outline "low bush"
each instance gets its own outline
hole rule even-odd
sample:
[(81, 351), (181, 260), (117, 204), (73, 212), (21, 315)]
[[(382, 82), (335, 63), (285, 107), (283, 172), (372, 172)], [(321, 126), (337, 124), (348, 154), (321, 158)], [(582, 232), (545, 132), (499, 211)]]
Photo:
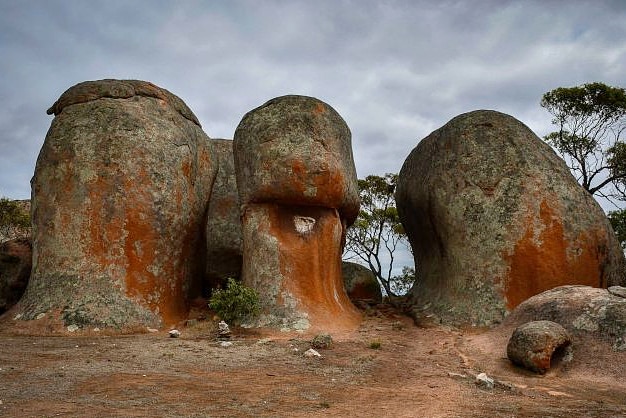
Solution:
[(211, 297), (209, 301), (209, 307), (217, 313), (221, 319), (230, 324), (239, 324), (243, 321), (252, 319), (258, 315), (260, 311), (260, 307), (258, 295), (255, 290), (246, 286), (231, 278), (229, 278), (225, 289), (214, 289)]

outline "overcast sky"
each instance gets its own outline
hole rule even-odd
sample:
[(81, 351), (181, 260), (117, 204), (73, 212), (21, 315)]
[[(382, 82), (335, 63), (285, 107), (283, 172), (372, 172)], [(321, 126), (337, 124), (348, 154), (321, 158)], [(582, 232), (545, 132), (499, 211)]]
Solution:
[(330, 104), (344, 117), (352, 131), (355, 160), (359, 177), (398, 171), (411, 149), (424, 137), (458, 114), (477, 109), (495, 109), (515, 116), (541, 136), (550, 130), (550, 116), (539, 105), (540, 96), (550, 89), (596, 81), (626, 87), (626, 1), (319, 1), (138, 1), (0, 0), (0, 97), (4, 104), (0, 116), (0, 196), (29, 199), (34, 164), (52, 118), (44, 112), (63, 92), (77, 82), (107, 78), (148, 80), (180, 96), (198, 116), (206, 133), (213, 138), (231, 138), (243, 114), (271, 98), (286, 94), (312, 95)]

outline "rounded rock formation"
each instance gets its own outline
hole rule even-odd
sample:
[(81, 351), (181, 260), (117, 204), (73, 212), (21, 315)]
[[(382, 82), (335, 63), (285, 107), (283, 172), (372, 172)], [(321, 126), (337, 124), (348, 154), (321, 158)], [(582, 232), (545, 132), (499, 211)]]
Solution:
[(208, 286), (212, 288), (225, 284), (228, 278), (239, 279), (241, 274), (242, 256), (242, 233), (239, 198), (237, 188), (234, 164), (233, 149), (233, 141), (225, 139), (212, 139), (212, 144), (217, 156), (219, 167), (211, 194), (207, 216), (206, 234), (207, 240), (207, 273)]
[(533, 321), (524, 324), (515, 329), (511, 337), (507, 346), (507, 356), (514, 364), (528, 369), (537, 373), (544, 374), (556, 363), (562, 360), (569, 360), (571, 357), (571, 338), (565, 329), (560, 325), (554, 322), (548, 321)]
[(349, 298), (353, 301), (362, 300), (368, 300), (377, 303), (382, 302), (382, 290), (373, 272), (368, 268), (356, 263), (343, 261), (342, 264), (342, 273), (344, 285)]
[(528, 299), (515, 308), (505, 320), (503, 325), (509, 327), (518, 326), (529, 321), (550, 321), (560, 324), (572, 335), (582, 340), (586, 340), (593, 344), (603, 341), (610, 344), (617, 351), (626, 351), (626, 297), (615, 295), (626, 289), (622, 287), (614, 287), (610, 290), (577, 285), (559, 286)]
[(68, 325), (126, 328), (138, 326), (156, 327), (176, 323), (187, 315), (189, 292), (198, 290), (204, 267), (204, 244), (202, 240), (206, 211), (216, 168), (209, 140), (191, 111), (177, 96), (148, 82), (133, 80), (101, 80), (80, 83), (67, 90), (47, 112), (56, 114), (39, 155), (32, 183), (33, 271), (27, 290), (19, 305), (22, 319), (33, 319), (47, 312)]
[(301, 96), (283, 96), (269, 101), (245, 115), (236, 130), (234, 138), (234, 155), (238, 190), (243, 209), (243, 256), (242, 281), (259, 292), (263, 312), (258, 324), (268, 326), (310, 331), (355, 328), (360, 316), (346, 295), (341, 278), (341, 254), (345, 228), (352, 223), (358, 214), (359, 204), (356, 175), (351, 148), (351, 134), (345, 122), (333, 108), (318, 99)]
[(566, 284), (581, 284), (599, 287), (624, 283), (624, 256), (604, 213), (591, 195), (576, 182), (561, 158), (528, 128), (513, 117), (498, 112), (482, 110), (459, 115), (420, 142), (406, 160), (399, 175), (396, 196), (398, 212), (414, 251), (417, 281), (410, 293), (416, 309), (430, 311), (447, 323), (482, 325), (498, 322), (512, 309), (526, 299), (545, 290)]

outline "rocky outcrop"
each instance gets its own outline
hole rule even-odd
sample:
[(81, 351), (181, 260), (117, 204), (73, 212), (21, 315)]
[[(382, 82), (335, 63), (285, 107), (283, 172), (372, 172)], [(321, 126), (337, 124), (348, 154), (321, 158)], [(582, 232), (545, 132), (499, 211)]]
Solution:
[(619, 295), (621, 291), (626, 291), (625, 287), (612, 287), (611, 290), (582, 286), (569, 285), (552, 289), (530, 298), (514, 309), (504, 322), (503, 326), (518, 326), (527, 322), (544, 320), (558, 323), (574, 336), (595, 343), (604, 341), (612, 345), (616, 351), (626, 351), (626, 298)]
[(47, 312), (67, 325), (109, 327), (157, 326), (175, 323), (187, 315), (189, 293), (202, 284), (197, 281), (203, 276), (205, 251), (202, 236), (208, 202), (216, 168), (209, 140), (190, 109), (175, 95), (148, 82), (133, 80), (102, 80), (81, 83), (67, 90), (47, 112), (56, 114), (39, 155), (32, 182), (33, 272), (27, 290), (19, 306), (19, 316), (27, 321)]
[(511, 337), (507, 346), (507, 356), (514, 364), (528, 369), (537, 373), (544, 374), (555, 364), (565, 360), (571, 360), (572, 355), (571, 342), (571, 338), (565, 329), (560, 325), (554, 322), (548, 321), (533, 321), (524, 324), (515, 329)]
[(414, 251), (417, 281), (410, 293), (417, 310), (429, 311), (449, 323), (483, 325), (500, 321), (506, 313), (531, 296), (563, 284), (580, 284), (598, 287), (624, 283), (625, 262), (623, 254), (605, 215), (589, 193), (578, 185), (561, 158), (522, 123), (510, 116), (494, 111), (475, 111), (458, 116), (420, 142), (406, 160), (399, 175), (396, 196), (398, 212)]
[(239, 279), (241, 274), (242, 256), (242, 239), (240, 207), (235, 174), (232, 140), (222, 139), (213, 139), (212, 144), (217, 156), (219, 167), (211, 194), (207, 218), (206, 232), (207, 242), (207, 270), (208, 288), (225, 285), (227, 278)]
[(349, 298), (353, 301), (362, 300), (369, 300), (378, 303), (382, 302), (382, 293), (381, 288), (373, 272), (366, 267), (356, 263), (343, 261), (342, 264), (342, 273), (344, 285)]
[(19, 301), (27, 286), (31, 270), (32, 246), (28, 238), (18, 238), (0, 244), (0, 314), (4, 313)]
[(258, 324), (302, 330), (353, 328), (358, 323), (360, 315), (351, 304), (344, 290), (341, 275), (341, 261), (342, 243), (346, 226), (353, 222), (358, 212), (359, 204), (356, 175), (352, 156), (350, 131), (341, 117), (332, 107), (315, 98), (300, 96), (286, 96), (273, 99), (245, 115), (236, 130), (234, 138), (234, 156), (238, 190), (243, 209), (243, 256), (242, 281), (259, 292), (263, 313)]

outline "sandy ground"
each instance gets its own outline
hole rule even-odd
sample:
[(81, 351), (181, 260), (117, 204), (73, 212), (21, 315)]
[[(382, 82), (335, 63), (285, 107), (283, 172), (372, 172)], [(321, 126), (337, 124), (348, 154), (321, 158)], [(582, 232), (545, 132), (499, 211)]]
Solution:
[[(354, 417), (626, 417), (626, 353), (614, 353), (607, 344), (575, 345), (573, 361), (552, 370), (544, 377), (513, 367), (506, 358), (505, 349), (510, 329), (460, 331), (442, 327), (416, 327), (411, 320), (387, 307), (381, 306), (366, 315), (358, 332), (337, 336), (331, 349), (319, 350), (323, 358), (307, 358), (303, 354), (310, 346), (308, 336), (236, 330), (230, 347), (222, 347), (215, 337), (215, 321), (206, 320), (182, 329), (181, 338), (169, 338), (167, 331), (123, 336), (105, 335), (95, 332), (88, 335), (32, 336), (20, 335), (6, 319), (0, 327), (0, 416), (5, 417), (289, 417), (321, 416)], [(482, 371), (497, 380), (495, 388), (487, 389), (476, 385), (475, 376)]]

